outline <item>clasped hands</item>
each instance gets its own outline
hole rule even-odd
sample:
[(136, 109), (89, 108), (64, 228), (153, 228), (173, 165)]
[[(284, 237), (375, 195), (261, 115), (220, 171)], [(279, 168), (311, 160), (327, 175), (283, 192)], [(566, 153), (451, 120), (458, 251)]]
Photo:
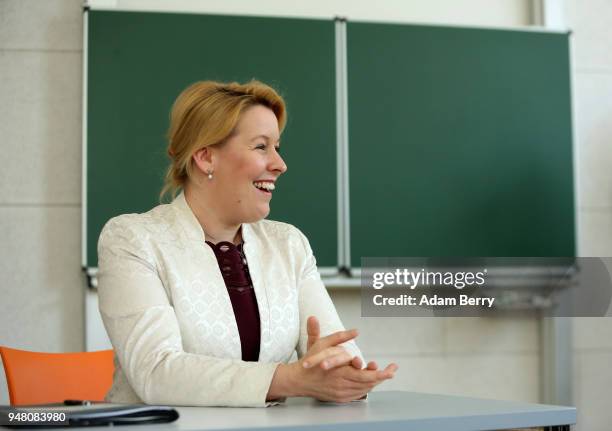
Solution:
[(273, 382), (268, 399), (273, 398), (279, 387), (274, 381), (282, 378), (284, 390), (277, 391), (279, 396), (309, 396), (322, 401), (345, 403), (364, 398), (369, 391), (385, 380), (393, 378), (398, 366), (392, 363), (383, 370), (379, 370), (376, 362), (371, 361), (364, 367), (361, 358), (352, 356), (341, 344), (357, 337), (358, 333), (356, 329), (339, 331), (322, 338), (320, 336), (320, 326), (316, 317), (310, 316), (307, 322), (307, 352), (301, 359), (284, 367), (278, 373)]

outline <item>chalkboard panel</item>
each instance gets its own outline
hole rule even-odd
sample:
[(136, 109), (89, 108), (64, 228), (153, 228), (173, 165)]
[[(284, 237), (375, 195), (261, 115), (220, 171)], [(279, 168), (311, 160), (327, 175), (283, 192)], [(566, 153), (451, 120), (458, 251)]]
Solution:
[(245, 81), (255, 78), (272, 85), (285, 97), (289, 113), (287, 126), (281, 140), (282, 154), (289, 168), (280, 179), (272, 203), (271, 219), (290, 222), (304, 231), (309, 238), (320, 266), (337, 266), (337, 235), (334, 23), (330, 20), (316, 20), (131, 12), (89, 11), (88, 35), (87, 146), (86, 266), (97, 267), (96, 243), (101, 229), (108, 219), (118, 214), (147, 211), (158, 203), (158, 197), (168, 160), (165, 155), (169, 111), (174, 100), (183, 88), (198, 80)]
[(351, 257), (352, 266), (359, 267), (362, 256), (574, 256), (574, 207), (568, 34), (349, 22), (347, 28), (348, 60)]
[[(568, 34), (349, 22), (347, 27), (351, 266), (359, 268), (361, 256), (574, 256), (575, 250)], [(254, 77), (275, 86), (288, 101), (289, 121), (282, 139), (282, 153), (289, 167), (273, 199), (270, 218), (294, 223), (309, 236), (320, 266), (337, 266), (337, 235), (334, 25), (333, 21), (157, 13), (89, 11), (87, 169), (87, 266), (97, 266), (96, 243), (101, 227), (112, 215), (145, 211), (155, 205), (166, 166), (165, 143), (169, 109), (176, 95), (190, 83), (205, 79), (246, 81)]]

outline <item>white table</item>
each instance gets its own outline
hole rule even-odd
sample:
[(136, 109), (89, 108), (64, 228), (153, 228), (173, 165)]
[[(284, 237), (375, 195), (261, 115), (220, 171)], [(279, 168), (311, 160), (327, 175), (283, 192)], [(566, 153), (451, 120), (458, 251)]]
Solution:
[(340, 405), (320, 403), (308, 398), (291, 398), (283, 405), (266, 408), (224, 408), (178, 407), (180, 418), (174, 423), (132, 427), (133, 431), (162, 429), (199, 431), (222, 430), (328, 430), (369, 430), (380, 431), (403, 430), (435, 431), (448, 430), (458, 431), (495, 430), (515, 428), (543, 427), (547, 430), (566, 431), (576, 422), (576, 408), (474, 398), (397, 391), (372, 392), (368, 401)]

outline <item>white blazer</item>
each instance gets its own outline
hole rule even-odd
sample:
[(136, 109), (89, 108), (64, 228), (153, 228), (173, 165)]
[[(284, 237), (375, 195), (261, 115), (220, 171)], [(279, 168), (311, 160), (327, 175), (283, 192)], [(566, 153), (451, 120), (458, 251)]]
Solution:
[[(108, 402), (206, 406), (265, 406), (267, 393), (277, 365), (288, 362), (296, 350), (300, 358), (306, 351), (306, 318), (314, 314), (320, 321), (322, 336), (344, 328), (320, 278), (310, 246), (304, 235), (292, 225), (266, 220), (242, 225), (244, 249), (257, 300), (261, 323), (260, 357), (258, 362), (242, 362), (240, 339), (230, 299), (214, 253), (206, 243), (202, 228), (181, 193), (171, 204), (160, 205), (143, 214), (128, 214), (113, 218), (104, 227), (98, 243), (99, 269), (98, 278), (99, 306), (103, 321), (115, 351), (115, 371), (113, 385), (107, 396)], [(362, 356), (354, 341), (344, 345), (352, 354)]]

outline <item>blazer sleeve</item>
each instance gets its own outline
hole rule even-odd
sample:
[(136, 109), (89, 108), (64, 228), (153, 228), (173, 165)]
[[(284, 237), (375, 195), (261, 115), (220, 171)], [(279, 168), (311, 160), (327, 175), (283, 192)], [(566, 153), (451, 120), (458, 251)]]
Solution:
[[(345, 329), (341, 321), (330, 297), (322, 281), (316, 266), (316, 261), (309, 243), (306, 237), (296, 228), (300, 241), (303, 252), (303, 257), (299, 271), (299, 304), (300, 334), (298, 344), (297, 353), (300, 358), (306, 354), (307, 348), (307, 320), (309, 316), (316, 316), (320, 322), (321, 338), (335, 332), (344, 330)], [(360, 350), (354, 340), (342, 344), (352, 355), (361, 357), (364, 364), (366, 363)]]
[(262, 363), (218, 358), (185, 352), (182, 347), (181, 331), (171, 302), (158, 274), (153, 251), (147, 240), (150, 233), (127, 215), (110, 220), (102, 231), (98, 245), (99, 265), (98, 281), (99, 303), (102, 318), (121, 368), (134, 392), (147, 404), (158, 404), (196, 406), (230, 406), (261, 407), (271, 404), (266, 402), (266, 396), (278, 363)]

